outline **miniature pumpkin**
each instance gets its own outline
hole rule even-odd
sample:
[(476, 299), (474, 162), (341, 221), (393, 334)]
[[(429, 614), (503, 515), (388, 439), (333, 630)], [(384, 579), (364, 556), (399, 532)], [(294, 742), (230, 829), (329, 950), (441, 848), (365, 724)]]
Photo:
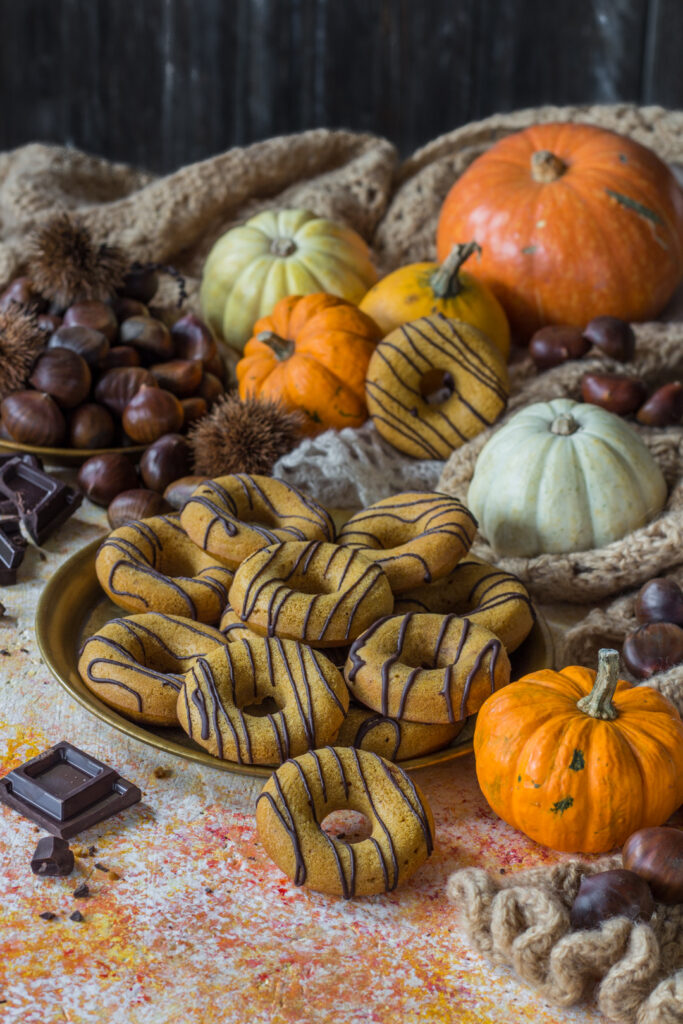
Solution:
[(254, 326), (254, 334), (245, 347), (243, 357), (236, 366), (240, 398), (251, 396), (278, 402), (288, 410), (300, 412), (303, 422), (302, 433), (315, 434), (329, 428), (357, 427), (367, 419), (367, 411), (364, 393), (366, 372), (370, 358), (381, 335), (373, 321), (355, 306), (333, 295), (318, 293), (305, 296), (288, 296), (277, 303), (271, 316), (261, 318)]
[(668, 494), (663, 474), (644, 443), (623, 419), (597, 406), (573, 402), (568, 399), (556, 399), (549, 402), (534, 404), (517, 413), (492, 436), (479, 453), (466, 502), (478, 520), (481, 532), (499, 556), (533, 557), (542, 554), (579, 551), (604, 546), (646, 523), (663, 508)]
[(250, 336), (256, 320), (271, 313), (276, 303), (283, 297), (294, 294), (302, 295), (324, 291), (357, 304), (377, 278), (366, 244), (354, 230), (304, 210), (293, 209), (264, 211), (223, 235), (212, 247), (204, 267), (200, 296), (203, 315), (215, 333), (240, 352)]
[(652, 151), (625, 137), (590, 125), (541, 123), (502, 139), (474, 161), (450, 189), (440, 213), (437, 235), (438, 258), (445, 259), (453, 244), (463, 238), (474, 238), (483, 249), (477, 272), (501, 301), (520, 340), (526, 342), (533, 331), (547, 323), (563, 323), (581, 327), (596, 315), (614, 315), (628, 321), (653, 319), (661, 312), (683, 276), (683, 194), (670, 170)]
[(480, 254), (480, 247), (474, 242), (467, 245), (455, 245), (443, 263), (421, 262), (401, 267), (384, 277), (368, 291), (359, 307), (373, 318), (385, 336), (402, 324), (438, 312), (452, 319), (467, 323), (480, 329), (496, 346), (507, 359), (510, 347), (510, 329), (504, 310), (489, 288), (473, 274), (461, 270), (464, 263), (476, 252)]
[(588, 853), (606, 852), (621, 844), (635, 829), (662, 824), (683, 801), (683, 723), (674, 705), (659, 692), (645, 685), (634, 687), (618, 678), (619, 657), (617, 651), (603, 650), (599, 652), (598, 671), (572, 665), (560, 671), (539, 670), (490, 695), (478, 713), (474, 742), (478, 782), (488, 803), (502, 819), (532, 839), (555, 850)]
[(509, 391), (507, 365), (504, 356), (481, 331), (471, 325), (448, 319), (440, 312), (400, 326), (382, 339), (372, 356), (368, 368), (366, 386), (367, 407), (377, 430), (385, 440), (398, 450), (416, 458), (445, 459), (456, 448), (495, 422), (506, 406)]

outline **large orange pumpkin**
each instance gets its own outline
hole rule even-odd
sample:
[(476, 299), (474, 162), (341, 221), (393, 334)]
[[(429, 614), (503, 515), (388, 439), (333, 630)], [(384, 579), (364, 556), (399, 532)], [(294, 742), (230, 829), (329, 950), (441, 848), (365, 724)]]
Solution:
[(652, 319), (660, 313), (683, 276), (683, 194), (670, 170), (653, 152), (625, 137), (591, 126), (572, 124), (539, 124), (504, 138), (472, 163), (448, 193), (440, 214), (437, 235), (438, 258), (445, 259), (453, 244), (464, 238), (475, 238), (483, 251), (476, 272), (493, 290), (506, 310), (519, 340), (525, 342), (533, 331), (545, 323), (567, 323), (582, 327), (595, 315), (614, 315), (630, 321)]
[(236, 368), (241, 399), (251, 395), (280, 402), (286, 409), (301, 412), (304, 424), (301, 432), (313, 435), (329, 428), (358, 427), (368, 418), (365, 397), (365, 379), (369, 360), (382, 334), (373, 320), (353, 305), (331, 294), (316, 293), (306, 296), (287, 296), (276, 304), (271, 315), (259, 319), (254, 326), (254, 335), (246, 344), (242, 358)]
[(589, 853), (605, 852), (622, 844), (635, 830), (664, 823), (683, 801), (683, 723), (674, 705), (650, 686), (634, 687), (618, 678), (619, 654), (605, 649), (599, 653), (599, 672), (573, 665), (560, 671), (542, 670), (523, 677), (489, 697), (479, 711), (474, 738), (477, 777), (483, 793), (493, 810), (504, 820), (539, 843), (556, 850)]

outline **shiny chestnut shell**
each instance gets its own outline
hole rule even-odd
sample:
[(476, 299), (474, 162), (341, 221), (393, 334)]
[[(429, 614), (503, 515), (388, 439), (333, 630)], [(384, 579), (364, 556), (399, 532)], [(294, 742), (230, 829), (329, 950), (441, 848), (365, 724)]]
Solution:
[(623, 916), (635, 922), (644, 922), (650, 920), (655, 909), (653, 895), (646, 881), (630, 870), (616, 869), (582, 877), (579, 890), (571, 908), (570, 921), (573, 929), (598, 929), (602, 922), (612, 917)]
[(636, 418), (642, 425), (659, 427), (674, 426), (680, 424), (683, 417), (683, 386), (678, 380), (664, 385), (655, 391), (638, 410)]
[(121, 344), (131, 345), (139, 350), (144, 359), (148, 362), (157, 362), (172, 359), (174, 352), (170, 332), (164, 323), (150, 316), (134, 316), (126, 319), (119, 325), (119, 340)]
[(86, 361), (91, 368), (99, 367), (109, 350), (109, 342), (106, 336), (101, 332), (82, 325), (74, 325), (70, 326), (61, 324), (48, 340), (48, 349), (65, 348), (74, 352)]
[(81, 467), (78, 474), (78, 483), (80, 488), (92, 502), (107, 507), (115, 497), (123, 491), (134, 489), (138, 487), (138, 478), (134, 465), (125, 455), (118, 453), (107, 453), (91, 457)]
[(119, 493), (109, 504), (107, 512), (108, 521), (112, 529), (116, 529), (128, 522), (143, 519), (171, 511), (171, 507), (159, 493), (143, 488), (136, 488)]
[(197, 475), (188, 475), (174, 481), (168, 485), (164, 492), (164, 497), (174, 509), (181, 509), (195, 490), (209, 478), (205, 476)]
[(628, 838), (622, 850), (622, 857), (625, 868), (635, 873), (647, 882), (656, 900), (671, 905), (683, 903), (683, 830), (665, 826), (640, 829)]
[(38, 358), (34, 364), (29, 380), (32, 387), (48, 394), (63, 408), (71, 408), (83, 402), (90, 392), (92, 380), (91, 372), (85, 360), (75, 352), (66, 348), (47, 348)]
[(145, 304), (149, 303), (158, 290), (159, 279), (155, 269), (144, 266), (140, 267), (133, 267), (125, 276), (121, 287), (118, 291), (121, 296), (137, 300)]
[(604, 354), (618, 361), (627, 362), (633, 359), (635, 353), (636, 341), (633, 329), (629, 323), (619, 318), (611, 316), (598, 316), (589, 322), (583, 332), (584, 337), (593, 345), (600, 349)]
[(171, 328), (171, 333), (176, 357), (180, 359), (198, 360), (204, 363), (206, 368), (211, 369), (206, 364), (217, 355), (217, 345), (207, 325), (194, 314), (189, 313), (178, 319)]
[(159, 363), (150, 366), (150, 370), (158, 382), (160, 387), (170, 391), (181, 398), (193, 395), (199, 386), (203, 376), (203, 369), (201, 361), (186, 359), (178, 359)]
[(20, 443), (44, 447), (56, 447), (63, 443), (66, 433), (66, 423), (63, 415), (55, 400), (45, 393), (33, 390), (26, 390), (9, 394), (0, 404), (0, 413), (4, 427), (12, 439)]
[(147, 448), (143, 454), (140, 463), (140, 472), (146, 487), (161, 493), (174, 481), (188, 475), (192, 468), (192, 449), (186, 438), (176, 433), (170, 433), (161, 437)]
[(534, 332), (529, 343), (529, 352), (534, 362), (539, 369), (545, 369), (560, 365), (568, 360), (579, 359), (589, 350), (590, 344), (578, 328), (568, 325), (548, 325)]
[(647, 582), (639, 591), (637, 595), (634, 608), (637, 620), (641, 623), (668, 622), (683, 627), (683, 592), (675, 580), (664, 578), (656, 578)]
[(187, 398), (180, 399), (184, 414), (184, 424), (186, 428), (191, 423), (205, 416), (208, 410), (208, 404), (206, 400), (199, 396), (194, 396)]
[(21, 276), (14, 279), (0, 294), (0, 311), (7, 311), (13, 304), (28, 308), (38, 313), (44, 312), (47, 308), (47, 303), (35, 289), (33, 284), (29, 277)]
[(104, 335), (110, 343), (114, 341), (118, 330), (118, 322), (114, 312), (109, 304), (96, 300), (90, 300), (76, 303), (66, 309), (63, 320), (65, 326), (82, 326), (98, 331)]
[(623, 642), (622, 655), (625, 663), (630, 672), (638, 678), (645, 679), (658, 672), (666, 670), (683, 662), (683, 629), (678, 625), (662, 622), (656, 622), (641, 626), (626, 635)]
[(98, 382), (95, 388), (95, 397), (98, 402), (103, 404), (115, 414), (121, 416), (124, 410), (141, 386), (156, 387), (156, 380), (149, 371), (141, 367), (115, 367), (105, 372)]
[(110, 447), (114, 442), (115, 434), (115, 422), (110, 412), (103, 406), (96, 403), (87, 403), (73, 410), (71, 414), (69, 423), (70, 443), (74, 448), (83, 449), (93, 449)]
[(149, 316), (149, 310), (145, 304), (135, 299), (123, 296), (117, 296), (110, 300), (111, 307), (118, 322), (134, 316)]
[(224, 388), (223, 384), (219, 379), (209, 372), (205, 372), (197, 390), (197, 395), (205, 399), (210, 407), (219, 396), (224, 393)]
[(141, 358), (139, 352), (131, 346), (117, 346), (112, 347), (103, 359), (100, 366), (101, 372), (118, 367), (139, 367), (141, 364)]
[(645, 384), (641, 380), (623, 375), (611, 374), (598, 374), (590, 373), (584, 375), (581, 381), (581, 394), (584, 402), (597, 405), (604, 409), (617, 415), (623, 416), (636, 412), (646, 399), (647, 391)]
[(155, 387), (150, 387), (143, 384), (125, 408), (122, 415), (123, 428), (128, 436), (137, 443), (150, 444), (165, 434), (177, 432), (183, 426), (183, 411), (179, 399), (167, 390)]

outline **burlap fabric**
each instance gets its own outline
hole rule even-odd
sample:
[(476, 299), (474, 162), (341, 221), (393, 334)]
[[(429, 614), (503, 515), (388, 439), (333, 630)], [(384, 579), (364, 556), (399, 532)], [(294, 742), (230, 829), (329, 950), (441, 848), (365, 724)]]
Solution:
[(668, 907), (658, 903), (651, 922), (638, 925), (623, 917), (609, 919), (598, 930), (571, 931), (569, 913), (583, 875), (621, 866), (621, 858), (602, 858), (600, 863), (587, 864), (572, 861), (503, 878), (490, 876), (485, 870), (469, 868), (455, 872), (449, 879), (447, 891), (474, 946), (493, 961), (511, 966), (522, 979), (551, 1001), (564, 1006), (575, 1004), (595, 991), (599, 1009), (611, 1020), (641, 1024), (680, 1024), (683, 1019), (683, 906)]

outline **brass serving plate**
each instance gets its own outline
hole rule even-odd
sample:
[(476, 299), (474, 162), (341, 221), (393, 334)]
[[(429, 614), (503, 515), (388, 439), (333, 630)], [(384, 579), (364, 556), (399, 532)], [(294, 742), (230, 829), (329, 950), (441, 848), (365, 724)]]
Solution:
[[(166, 752), (221, 770), (257, 777), (269, 777), (275, 767), (243, 765), (216, 758), (194, 743), (181, 729), (161, 728), (140, 725), (124, 717), (98, 699), (84, 684), (77, 671), (78, 651), (84, 638), (99, 630), (110, 618), (126, 614), (103, 595), (95, 573), (95, 556), (102, 539), (96, 539), (73, 555), (52, 575), (41, 594), (36, 613), (35, 633), (43, 659), (53, 674), (70, 695), (90, 712), (127, 735)], [(516, 677), (544, 667), (552, 667), (554, 654), (552, 640), (546, 624), (540, 617), (526, 641), (512, 656), (513, 672)], [(409, 770), (440, 764), (470, 753), (473, 748), (470, 726), (447, 748), (422, 757), (401, 761), (401, 766)]]
[(136, 462), (147, 446), (143, 445), (117, 446), (93, 449), (59, 448), (34, 446), (0, 438), (0, 452), (8, 452), (18, 454), (28, 454), (36, 456), (47, 462), (62, 466), (78, 466), (93, 456), (114, 453), (122, 453)]

